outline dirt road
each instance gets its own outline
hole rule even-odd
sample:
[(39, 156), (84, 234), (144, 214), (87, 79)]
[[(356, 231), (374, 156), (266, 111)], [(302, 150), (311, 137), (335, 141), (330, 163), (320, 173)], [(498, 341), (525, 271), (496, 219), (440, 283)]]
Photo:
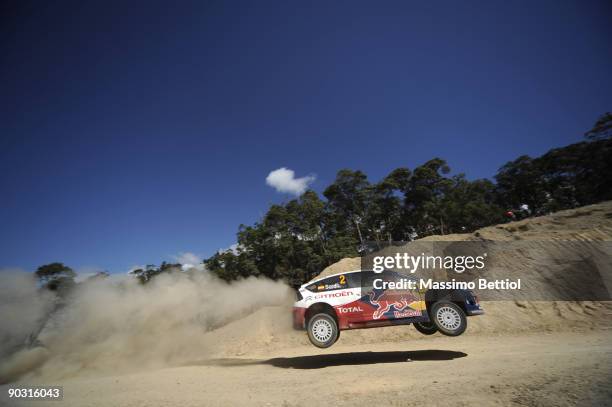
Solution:
[[(612, 330), (579, 333), (545, 333), (516, 336), (464, 336), (457, 338), (437, 336), (401, 343), (387, 343), (353, 346), (337, 344), (324, 352), (308, 346), (275, 352), (272, 348), (265, 354), (251, 354), (247, 357), (232, 357), (195, 360), (184, 366), (123, 375), (73, 379), (51, 384), (63, 385), (65, 394), (61, 406), (208, 406), (253, 405), (259, 406), (366, 405), (512, 405), (546, 406), (555, 405), (612, 405)], [(31, 405), (42, 406), (47, 402), (37, 402)]]

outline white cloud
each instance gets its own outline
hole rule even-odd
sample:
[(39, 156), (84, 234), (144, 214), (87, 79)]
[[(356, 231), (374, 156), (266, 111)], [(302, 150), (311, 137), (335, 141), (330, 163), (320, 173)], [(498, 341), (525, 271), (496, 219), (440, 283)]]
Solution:
[(225, 249), (220, 249), (219, 248), (218, 253), (225, 253), (230, 252), (236, 255), (240, 254), (239, 253), (239, 249), (242, 249), (242, 246), (237, 243), (234, 243), (227, 248)]
[(266, 178), (266, 184), (274, 188), (279, 192), (292, 194), (298, 196), (305, 192), (308, 187), (316, 178), (315, 176), (311, 175), (299, 178), (295, 178), (295, 172), (292, 170), (285, 167), (280, 168), (270, 172)]
[(181, 252), (176, 256), (174, 257), (178, 263), (185, 264), (197, 264), (201, 262), (202, 258), (199, 256), (193, 253), (189, 252)]
[(194, 268), (198, 270), (204, 270), (204, 264), (202, 264), (202, 258), (194, 253), (188, 252), (181, 252), (176, 256), (172, 256), (176, 261), (182, 265), (182, 270), (186, 270)]

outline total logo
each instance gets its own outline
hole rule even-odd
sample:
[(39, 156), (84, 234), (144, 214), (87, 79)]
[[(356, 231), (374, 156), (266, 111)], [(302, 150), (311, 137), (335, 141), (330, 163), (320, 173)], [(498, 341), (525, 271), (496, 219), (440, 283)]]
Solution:
[(361, 307), (357, 306), (353, 307), (341, 307), (337, 308), (337, 311), (342, 314), (347, 313), (352, 313), (363, 312), (363, 310)]

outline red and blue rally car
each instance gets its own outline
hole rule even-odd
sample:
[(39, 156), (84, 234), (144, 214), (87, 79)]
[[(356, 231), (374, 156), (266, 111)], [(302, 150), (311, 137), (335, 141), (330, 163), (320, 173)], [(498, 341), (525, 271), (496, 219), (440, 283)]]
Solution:
[(392, 271), (386, 270), (381, 273), (363, 270), (358, 270), (324, 277), (304, 284), (298, 290), (298, 299), (293, 308), (293, 321), (295, 329), (306, 329), (310, 340), (316, 347), (325, 348), (331, 346), (337, 341), (341, 330), (413, 324), (418, 331), (429, 336), (437, 332), (450, 336), (462, 335), (467, 326), (467, 316), (479, 315), (484, 313), (478, 302), (477, 298), (470, 290), (422, 290), (417, 287), (404, 288), (399, 282), (405, 282), (415, 278)]

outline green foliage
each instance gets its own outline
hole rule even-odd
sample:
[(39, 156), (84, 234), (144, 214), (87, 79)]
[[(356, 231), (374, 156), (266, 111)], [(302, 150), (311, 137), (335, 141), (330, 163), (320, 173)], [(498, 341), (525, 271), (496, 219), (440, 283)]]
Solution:
[(443, 233), (471, 232), (480, 228), (503, 221), (503, 209), (495, 203), (496, 197), (495, 185), (490, 181), (485, 179), (470, 181), (466, 180), (462, 173), (452, 178), (452, 183), (440, 201), (438, 215), (444, 228)]
[(56, 262), (40, 266), (36, 271), (35, 274), (41, 281), (45, 282), (55, 278), (64, 277), (74, 278), (77, 274), (69, 267), (64, 265), (63, 263)]
[(527, 203), (535, 214), (540, 214), (562, 209), (591, 204), (600, 201), (612, 199), (612, 139), (608, 138), (589, 142), (582, 142), (551, 150), (543, 156), (534, 159), (524, 156), (506, 164), (500, 169), (496, 177), (497, 183), (497, 201), (510, 209), (523, 203)]
[(261, 275), (274, 279), (283, 279), (294, 284), (307, 279), (319, 273), (321, 269), (331, 262), (339, 260), (337, 256), (352, 253), (346, 250), (346, 241), (340, 245), (344, 250), (331, 252), (329, 248), (338, 246), (338, 236), (330, 236), (328, 227), (330, 220), (324, 204), (315, 192), (307, 191), (298, 199), (291, 200), (286, 205), (273, 205), (260, 223), (250, 226), (241, 226), (238, 235), (238, 246), (236, 250), (219, 252), (205, 261), (207, 268), (226, 280), (253, 275)]
[(148, 265), (143, 268), (139, 268), (131, 271), (130, 273), (136, 277), (140, 282), (140, 283), (145, 284), (151, 281), (154, 277), (163, 273), (169, 273), (176, 272), (181, 270), (181, 264), (177, 263), (169, 263), (164, 262), (158, 267), (155, 265)]
[(364, 244), (364, 237), (362, 231), (363, 224), (368, 215), (369, 204), (371, 200), (372, 190), (365, 174), (360, 171), (353, 171), (348, 169), (344, 169), (339, 171), (333, 184), (328, 187), (323, 193), (328, 201), (327, 206), (335, 224), (336, 228), (352, 233), (356, 233), (361, 244)]
[(612, 113), (608, 112), (601, 116), (594, 125), (592, 129), (585, 133), (585, 138), (592, 140), (599, 140), (612, 137)]
[(74, 277), (75, 279), (76, 273), (69, 267), (64, 265), (63, 263), (55, 262), (38, 267), (35, 274), (43, 286), (49, 290), (56, 291), (63, 293), (71, 289), (75, 284)]
[(521, 156), (515, 160), (507, 163), (500, 168), (495, 178), (497, 182), (499, 202), (507, 208), (515, 208), (522, 204), (527, 204), (532, 208), (539, 207), (546, 199), (546, 192), (543, 185), (543, 174), (539, 165), (531, 158), (527, 156)]

